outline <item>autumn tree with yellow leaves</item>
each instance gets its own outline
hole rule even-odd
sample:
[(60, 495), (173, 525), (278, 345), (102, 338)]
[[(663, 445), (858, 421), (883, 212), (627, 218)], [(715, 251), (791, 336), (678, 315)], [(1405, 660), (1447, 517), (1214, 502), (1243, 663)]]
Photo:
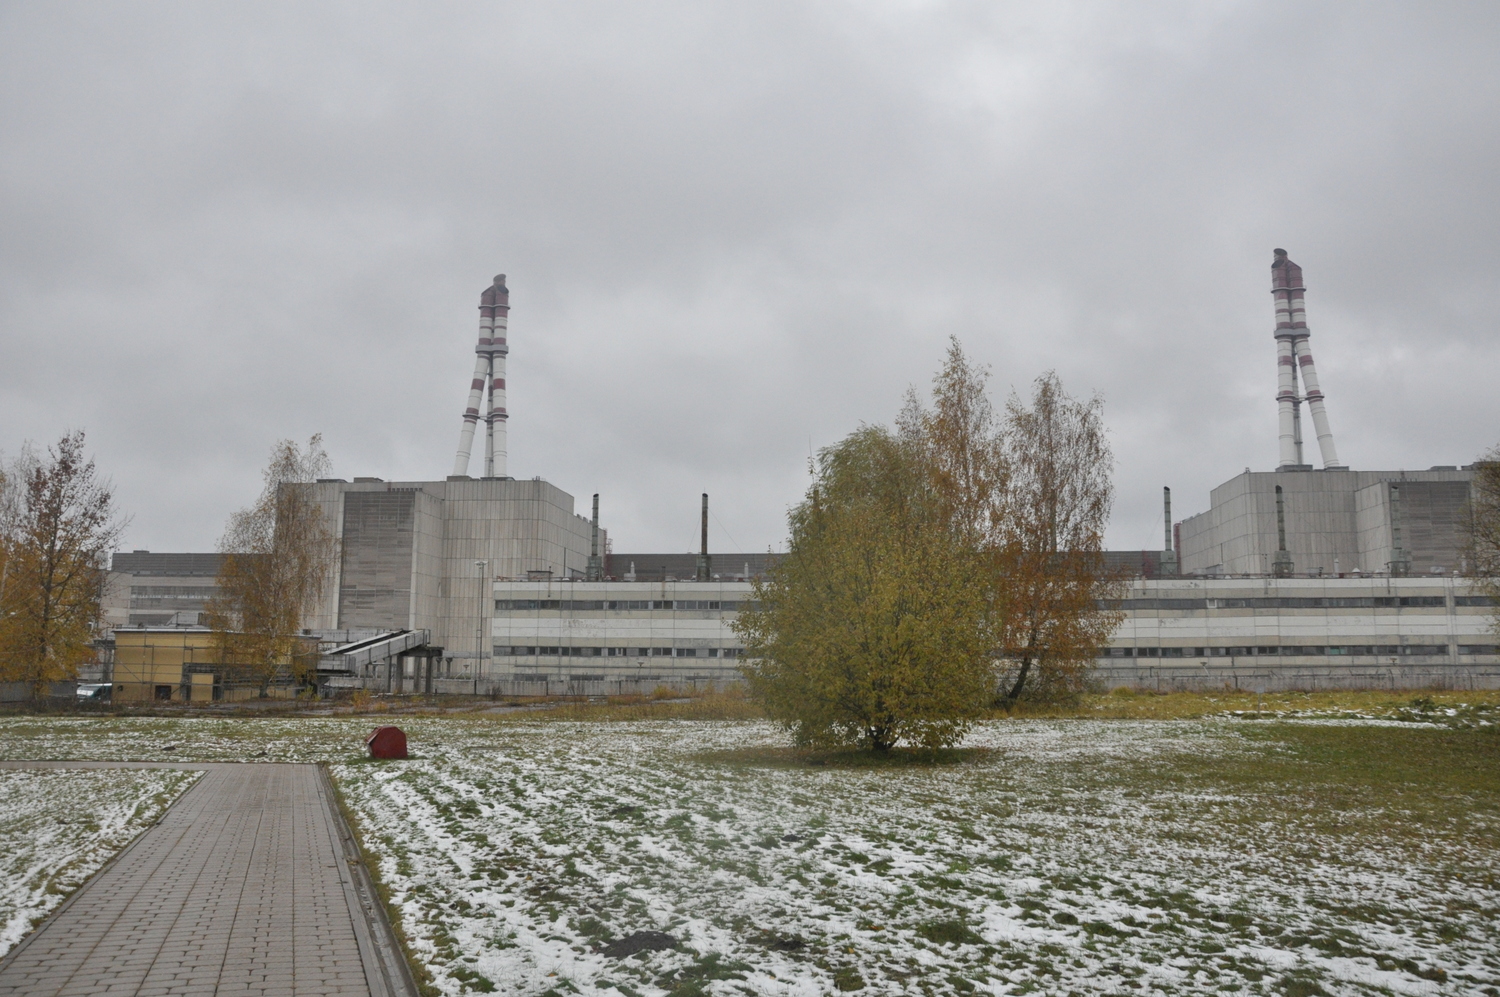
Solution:
[(901, 743), (936, 748), (956, 742), (983, 708), (994, 682), (984, 625), (985, 601), (973, 557), (939, 516), (916, 449), (884, 429), (866, 427), (817, 455), (814, 484), (790, 516), (789, 550), (755, 591), (758, 608), (741, 614), (736, 624), (751, 660), (743, 669), (753, 696), (805, 746), (857, 744), (883, 752)]
[(110, 555), (126, 524), (115, 514), (111, 487), (99, 478), (93, 461), (85, 456), (83, 431), (67, 433), (42, 456), (28, 447), (0, 473), (0, 678), (28, 683), (34, 696), (44, 696), (50, 683), (75, 677), (78, 665), (94, 657), (93, 642), (100, 624), (100, 598)]
[(1037, 378), (1029, 404), (1013, 394), (1000, 416), (987, 399), (987, 372), (970, 362), (955, 339), (934, 382), (931, 408), (911, 393), (893, 432), (866, 426), (818, 455), (809, 492), (791, 514), (789, 551), (756, 588), (757, 610), (742, 614), (736, 628), (746, 641), (746, 676), (753, 694), (805, 744), (860, 743), (881, 750), (900, 743), (934, 746), (955, 743), (982, 709), (1023, 699), (1056, 699), (1080, 692), (1092, 660), (1121, 620), (1109, 607), (1119, 585), (1106, 569), (1102, 540), (1112, 497), (1112, 459), (1103, 428), (1101, 400), (1080, 401), (1069, 396), (1054, 373)]

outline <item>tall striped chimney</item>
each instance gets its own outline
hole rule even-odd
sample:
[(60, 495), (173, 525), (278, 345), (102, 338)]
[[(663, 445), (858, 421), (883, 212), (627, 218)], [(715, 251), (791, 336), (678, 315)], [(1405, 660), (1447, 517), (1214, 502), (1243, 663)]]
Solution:
[(486, 426), (484, 452), (484, 477), (507, 477), (506, 357), (508, 353), (507, 336), (509, 303), (505, 274), (495, 276), (492, 285), (482, 293), (479, 306), (480, 323), (475, 367), (468, 404), (463, 416), (463, 424), (453, 472), (454, 476), (467, 476), (474, 437), (487, 394), (489, 408), (483, 415)]
[[(1338, 469), (1344, 467), (1339, 462), (1309, 344), (1309, 332), (1306, 321), (1302, 269), (1289, 259), (1286, 250), (1277, 248), (1272, 266), (1272, 292), (1275, 303), (1276, 323), (1275, 337), (1278, 351), (1278, 407), (1281, 468), (1304, 465), (1300, 404), (1305, 399), (1314, 425), (1324, 469)], [(1299, 371), (1301, 381), (1306, 390), (1305, 398), (1298, 394)]]

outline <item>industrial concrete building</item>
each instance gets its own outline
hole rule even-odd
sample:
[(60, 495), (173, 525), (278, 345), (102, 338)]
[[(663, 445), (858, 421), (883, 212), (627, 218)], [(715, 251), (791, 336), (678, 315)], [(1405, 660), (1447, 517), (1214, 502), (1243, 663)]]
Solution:
[[(1098, 655), (1095, 678), (1102, 687), (1217, 688), (1500, 688), (1500, 640), (1491, 629), (1496, 606), (1461, 578), (1371, 578), (1265, 579), (1134, 579), (1119, 605), (1125, 621)], [(547, 582), (495, 582), (491, 632), (495, 665), (492, 679), (478, 688), (517, 694), (600, 695), (722, 685), (736, 680), (744, 647), (730, 625), (754, 598), (752, 586), (741, 582), (594, 583), (556, 580)]]
[(1138, 579), (1131, 584), (1120, 606), (1126, 617), (1097, 661), (1096, 680), (1105, 687), (1285, 689), (1350, 688), (1500, 688), (1500, 639), (1493, 630), (1496, 608), (1492, 598), (1476, 592), (1467, 579), (1446, 578), (1267, 578)]
[(221, 557), (214, 553), (159, 553), (138, 550), (113, 554), (101, 602), (105, 628), (131, 627), (191, 626), (199, 624), (209, 601), (217, 593), (216, 578)]
[(495, 578), (582, 577), (589, 558), (592, 523), (573, 512), (573, 497), (543, 480), (455, 479), (438, 482), (388, 482), (367, 478), (351, 482), (323, 481), (311, 486), (341, 544), (341, 555), (324, 605), (308, 622), (314, 630), (428, 629), (454, 673), (475, 677), (487, 669), (489, 648), (476, 629), (476, 621), (489, 598), (489, 585)]
[[(1354, 471), (1340, 463), (1310, 348), (1302, 270), (1277, 248), (1271, 269), (1276, 325), (1280, 465), (1274, 472), (1244, 472), (1212, 490), (1209, 510), (1181, 521), (1176, 545), (1169, 532), (1166, 547), (1177, 556), (1180, 572), (1191, 575), (1282, 576), (1464, 574), (1462, 518), (1473, 478), (1472, 467), (1440, 466), (1423, 471)], [(1305, 461), (1300, 405), (1306, 401), (1314, 424), (1322, 465), (1318, 471)]]
[[(611, 554), (594, 505), (592, 520), (575, 513), (573, 497), (545, 481), (507, 478), (505, 384), (509, 303), (503, 274), (481, 295), (476, 367), (452, 476), (442, 481), (325, 480), (309, 485), (342, 545), (324, 603), (308, 624), (322, 641), (324, 688), (368, 688), (381, 691), (536, 694), (597, 694), (717, 686), (738, 680), (743, 647), (731, 626), (777, 555), (709, 554), (706, 495), (698, 554)], [(1340, 464), (1310, 349), (1301, 272), (1279, 249), (1273, 262), (1281, 464), (1275, 471), (1240, 474), (1213, 491), (1209, 510), (1174, 525), (1166, 492), (1163, 551), (1110, 552), (1109, 566), (1133, 577), (1121, 607), (1126, 621), (1098, 656), (1101, 684), (1176, 687), (1258, 687), (1399, 686), (1500, 687), (1493, 605), (1455, 574), (1464, 570), (1461, 522), (1473, 469), (1444, 466), (1420, 472), (1357, 472)], [(212, 591), (215, 555), (137, 555), (116, 555), (127, 577), (112, 613), (126, 623), (191, 623)], [(1301, 407), (1307, 403), (1323, 467), (1304, 464)], [(479, 420), (484, 419), (484, 477), (467, 476)]]
[(494, 661), (493, 679), (503, 690), (519, 694), (649, 692), (657, 687), (702, 688), (737, 682), (742, 643), (730, 626), (752, 597), (750, 584), (738, 581), (684, 581), (645, 582), (519, 581), (494, 583), (493, 618), (489, 625)]
[[(490, 598), (489, 585), (495, 578), (582, 577), (589, 565), (590, 552), (608, 539), (593, 523), (575, 513), (573, 496), (538, 478), (520, 481), (507, 476), (505, 382), (510, 294), (502, 274), (480, 296), (476, 365), (452, 474), (444, 481), (387, 482), (374, 477), (320, 481), (310, 486), (342, 548), (325, 603), (309, 623), (316, 630), (428, 630), (432, 648), (441, 648), (442, 676), (475, 681), (489, 676), (490, 643), (477, 624)], [(482, 478), (469, 477), (470, 453), (481, 416), (486, 423)]]
[[(1180, 531), (1180, 563), (1183, 574), (1271, 575), (1284, 542), (1293, 575), (1379, 574), (1451, 574), (1466, 571), (1462, 518), (1473, 478), (1472, 468), (1439, 467), (1424, 471), (1285, 470), (1242, 473), (1212, 490), (1209, 511), (1182, 520)], [(1278, 488), (1285, 529), (1278, 529)]]
[[(217, 632), (198, 626), (153, 627), (139, 626), (115, 630), (112, 672), (105, 680), (113, 683), (113, 702), (167, 701), (205, 703), (221, 700), (244, 700), (261, 697), (261, 683), (233, 665), (226, 665)], [(288, 674), (283, 680), (270, 683), (264, 691), (271, 698), (293, 698), (300, 687), (290, 676), (291, 662), (286, 662)], [(310, 637), (301, 643), (308, 658), (316, 653), (317, 639)]]

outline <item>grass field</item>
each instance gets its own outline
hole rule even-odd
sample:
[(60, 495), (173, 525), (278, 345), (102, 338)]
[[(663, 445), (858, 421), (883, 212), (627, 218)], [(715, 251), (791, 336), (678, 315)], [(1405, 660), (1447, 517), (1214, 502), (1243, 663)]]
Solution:
[(1491, 699), (1411, 695), (1362, 701), (1124, 697), (1102, 697), (1109, 710), (1174, 710), (1192, 720), (1009, 719), (983, 723), (962, 749), (933, 756), (793, 752), (777, 729), (759, 720), (668, 720), (671, 710), (716, 713), (703, 703), (563, 707), (546, 716), (402, 716), (415, 756), (404, 763), (363, 760), (358, 742), (377, 717), (0, 719), (0, 752), (15, 756), (328, 761), (408, 942), (433, 991), (691, 997), (696, 994), (979, 993), (1500, 994), (1500, 746)]

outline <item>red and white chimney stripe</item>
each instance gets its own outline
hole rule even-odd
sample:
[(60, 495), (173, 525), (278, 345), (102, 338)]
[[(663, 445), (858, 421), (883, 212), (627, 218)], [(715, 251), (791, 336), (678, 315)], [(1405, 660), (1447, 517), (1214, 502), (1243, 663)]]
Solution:
[(1282, 466), (1303, 464), (1299, 405), (1302, 400), (1297, 391), (1299, 372), (1318, 439), (1324, 469), (1341, 467), (1338, 458), (1308, 340), (1302, 268), (1289, 259), (1285, 250), (1276, 248), (1272, 271), (1277, 326), (1275, 334), (1278, 351), (1278, 391), (1280, 462)]
[(463, 425), (453, 473), (459, 476), (467, 475), (475, 432), (486, 393), (490, 396), (486, 415), (485, 477), (506, 477), (505, 388), (505, 357), (508, 351), (506, 339), (508, 322), (508, 292), (503, 274), (495, 277), (493, 284), (482, 293), (480, 304), (480, 324), (475, 367), (468, 404), (463, 416)]

